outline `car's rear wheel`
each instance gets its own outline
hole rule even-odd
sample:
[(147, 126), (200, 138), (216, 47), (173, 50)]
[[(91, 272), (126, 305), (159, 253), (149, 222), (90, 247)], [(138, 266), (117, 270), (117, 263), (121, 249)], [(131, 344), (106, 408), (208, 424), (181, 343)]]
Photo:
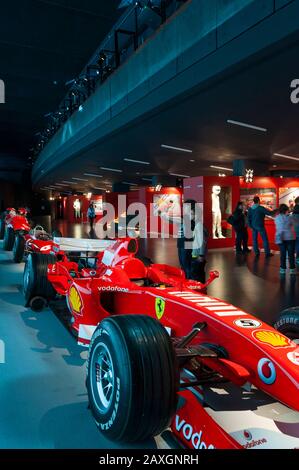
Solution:
[(101, 432), (109, 439), (128, 442), (139, 441), (155, 436), (168, 427), (176, 409), (177, 404), (178, 376), (178, 370), (175, 353), (171, 340), (163, 326), (157, 321), (150, 317), (142, 315), (119, 315), (104, 319), (97, 328), (91, 341), (88, 363), (87, 386), (90, 408)]
[[(48, 280), (47, 275), (48, 265), (56, 262), (55, 256), (51, 255), (45, 255), (38, 253), (30, 253), (27, 259), (25, 266), (23, 280), (23, 290), (26, 302), (26, 306), (30, 306), (35, 310), (41, 310), (44, 305), (42, 301), (37, 299), (43, 299), (48, 302), (56, 297), (56, 292), (51, 284)], [(35, 302), (32, 302), (33, 298)]]
[(294, 341), (299, 344), (299, 307), (293, 307), (282, 311), (277, 321), (275, 322), (274, 327), (283, 334)]
[(3, 240), (5, 231), (5, 221), (3, 217), (3, 215), (0, 219), (0, 240)]
[(23, 236), (21, 234), (17, 234), (15, 238), (13, 249), (13, 261), (16, 263), (21, 263), (23, 259), (24, 255), (25, 244), (25, 240)]
[(14, 245), (15, 235), (14, 231), (12, 227), (6, 227), (5, 230), (4, 236), (4, 240), (3, 247), (5, 251), (12, 251)]

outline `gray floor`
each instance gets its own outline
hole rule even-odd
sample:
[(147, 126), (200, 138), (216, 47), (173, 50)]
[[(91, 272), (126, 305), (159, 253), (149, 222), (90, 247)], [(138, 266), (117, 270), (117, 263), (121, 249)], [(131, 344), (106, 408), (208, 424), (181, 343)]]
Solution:
[[(87, 406), (87, 399), (85, 385), (85, 368), (86, 350), (77, 346), (75, 340), (50, 310), (37, 314), (23, 307), (24, 301), (21, 291), (23, 264), (17, 266), (11, 262), (11, 254), (2, 251), (2, 242), (0, 242), (0, 338), (5, 344), (5, 363), (0, 363), (0, 448), (57, 448), (109, 448), (120, 447), (103, 439), (96, 427)], [(148, 442), (142, 446), (149, 448), (154, 446), (154, 442)]]

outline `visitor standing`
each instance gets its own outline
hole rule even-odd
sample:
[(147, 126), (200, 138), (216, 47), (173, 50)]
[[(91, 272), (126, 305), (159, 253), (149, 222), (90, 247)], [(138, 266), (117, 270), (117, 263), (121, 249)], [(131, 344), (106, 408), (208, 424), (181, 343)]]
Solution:
[(240, 201), (239, 201), (232, 215), (233, 227), (235, 231), (236, 235), (236, 253), (239, 254), (248, 253), (251, 251), (248, 247), (248, 236), (247, 219), (245, 209), (245, 205)]
[(96, 216), (95, 211), (95, 209), (93, 203), (90, 203), (89, 208), (88, 206), (87, 216), (89, 220), (90, 226), (91, 231), (93, 228), (94, 221)]
[(296, 263), (299, 267), (299, 197), (297, 197), (294, 202), (295, 202), (295, 205), (293, 209), (292, 216), (294, 223), (296, 235), (296, 249), (295, 247), (296, 255)]
[(248, 226), (252, 229), (253, 241), (253, 246), (255, 254), (258, 257), (260, 253), (258, 241), (258, 234), (262, 237), (266, 258), (274, 255), (271, 253), (267, 234), (265, 227), (265, 216), (272, 216), (276, 214), (276, 211), (272, 211), (260, 205), (260, 198), (256, 195), (253, 200), (254, 204), (249, 208), (248, 213)]
[(276, 233), (275, 240), (280, 249), (280, 274), (285, 275), (287, 267), (286, 265), (287, 257), (288, 256), (290, 272), (291, 275), (296, 275), (295, 260), (295, 241), (296, 237), (293, 217), (289, 215), (289, 207), (285, 204), (281, 204), (279, 208), (279, 214), (275, 218)]

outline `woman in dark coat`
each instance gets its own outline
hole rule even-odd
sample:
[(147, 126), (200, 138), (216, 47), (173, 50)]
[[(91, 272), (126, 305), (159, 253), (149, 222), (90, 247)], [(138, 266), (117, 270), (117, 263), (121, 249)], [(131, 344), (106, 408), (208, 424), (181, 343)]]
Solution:
[(251, 250), (248, 249), (248, 238), (247, 219), (244, 204), (240, 201), (239, 201), (233, 214), (233, 227), (236, 233), (236, 253), (238, 254), (249, 253)]

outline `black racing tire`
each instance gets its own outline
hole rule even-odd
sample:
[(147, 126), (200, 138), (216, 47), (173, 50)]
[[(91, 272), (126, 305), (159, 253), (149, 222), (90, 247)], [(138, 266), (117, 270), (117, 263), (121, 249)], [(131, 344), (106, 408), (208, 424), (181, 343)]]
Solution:
[(14, 244), (15, 239), (15, 235), (14, 231), (12, 227), (6, 227), (5, 230), (4, 236), (3, 249), (6, 251), (12, 251)]
[[(179, 371), (173, 346), (170, 338), (163, 326), (156, 320), (148, 316), (140, 315), (118, 315), (104, 319), (97, 328), (91, 340), (87, 368), (87, 378), (86, 383), (91, 411), (101, 433), (106, 437), (115, 441), (124, 442), (142, 441), (159, 434), (168, 427), (175, 413), (177, 405), (177, 393), (179, 385)], [(112, 385), (110, 394), (105, 395), (103, 392), (108, 378), (100, 378), (100, 372), (106, 368), (107, 375)], [(110, 363), (110, 368), (105, 365)]]
[(41, 297), (48, 302), (52, 300), (56, 297), (56, 292), (50, 282), (48, 281), (47, 274), (48, 264), (56, 264), (56, 257), (52, 255), (46, 255), (38, 253), (30, 253), (27, 258), (24, 270), (23, 283), (23, 289), (24, 295), (26, 302), (26, 306), (29, 306), (31, 300), (36, 297)]
[(15, 235), (15, 239), (13, 249), (13, 261), (16, 263), (20, 263), (22, 262), (24, 257), (25, 241), (24, 236), (20, 234)]
[(5, 231), (5, 221), (3, 217), (1, 217), (0, 220), (0, 240), (3, 240)]
[(278, 319), (274, 324), (274, 328), (289, 338), (293, 340), (299, 340), (299, 307), (292, 307), (294, 308), (289, 308), (281, 312), (281, 313)]

